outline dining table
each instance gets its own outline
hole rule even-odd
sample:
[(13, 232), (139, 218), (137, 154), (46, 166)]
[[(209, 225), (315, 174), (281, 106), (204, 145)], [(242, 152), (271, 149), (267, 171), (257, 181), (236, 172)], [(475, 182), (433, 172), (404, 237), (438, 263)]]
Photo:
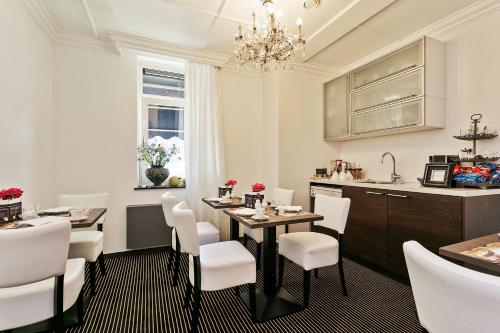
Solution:
[[(85, 214), (89, 217), (78, 221), (71, 221), (71, 225), (72, 229), (87, 228), (91, 227), (101, 219), (108, 210), (105, 208), (89, 208), (85, 210)], [(19, 220), (0, 224), (0, 230), (5, 229), (16, 229), (22, 227), (32, 227), (36, 225), (31, 224), (29, 219), (25, 220)], [(39, 218), (51, 216), (66, 217), (70, 218), (70, 214), (65, 212), (61, 214), (49, 213), (44, 213), (43, 211), (39, 213)], [(102, 231), (102, 226), (98, 225), (99, 231)]]
[[(238, 211), (234, 208), (224, 209), (224, 213), (230, 217), (230, 240), (239, 240), (239, 225), (241, 224), (252, 229), (257, 229), (262, 228), (264, 237), (263, 244), (263, 288), (258, 290), (256, 296), (257, 302), (257, 312), (256, 321), (262, 322), (302, 310), (303, 306), (301, 302), (288, 292), (285, 288), (277, 286), (277, 271), (276, 267), (277, 253), (276, 227), (294, 224), (307, 223), (311, 224), (315, 221), (319, 221), (325, 218), (320, 215), (303, 211), (278, 215), (277, 210), (270, 207), (264, 213), (268, 216), (268, 220), (255, 220), (250, 217), (245, 217), (237, 214)], [(250, 300), (248, 292), (243, 292), (239, 294), (246, 306), (250, 309)]]
[(241, 198), (234, 198), (229, 202), (223, 202), (208, 198), (202, 198), (202, 201), (212, 208), (217, 209), (237, 208), (244, 207), (245, 205)]
[(500, 242), (500, 233), (489, 235), (464, 241), (439, 248), (439, 254), (444, 257), (463, 263), (466, 267), (479, 270), (479, 271), (495, 275), (500, 276), (500, 256), (489, 256), (485, 258), (475, 255), (473, 255), (471, 250), (485, 247), (489, 244)]

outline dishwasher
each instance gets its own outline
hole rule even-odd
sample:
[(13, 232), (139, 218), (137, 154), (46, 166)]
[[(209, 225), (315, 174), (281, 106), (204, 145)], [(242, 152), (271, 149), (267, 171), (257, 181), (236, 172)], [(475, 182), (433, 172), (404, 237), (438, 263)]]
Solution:
[(319, 185), (315, 184), (310, 186), (310, 208), (313, 213), (314, 211), (314, 206), (315, 196), (318, 194), (329, 196), (338, 197), (342, 197), (342, 187), (338, 185)]

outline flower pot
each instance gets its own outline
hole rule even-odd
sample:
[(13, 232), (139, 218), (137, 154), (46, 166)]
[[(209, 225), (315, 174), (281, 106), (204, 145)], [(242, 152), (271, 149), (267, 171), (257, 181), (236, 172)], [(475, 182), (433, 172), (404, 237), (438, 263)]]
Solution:
[(226, 186), (219, 186), (218, 190), (218, 194), (219, 198), (223, 197), (228, 191), (231, 195), (232, 191), (232, 187)]
[(261, 200), (261, 202), (264, 198), (264, 195), (259, 193), (246, 193), (245, 196), (245, 207), (250, 208), (255, 208), (255, 203), (257, 200)]
[(169, 170), (165, 168), (161, 167), (151, 167), (146, 170), (145, 174), (148, 179), (155, 185), (153, 186), (161, 186), (162, 183), (168, 178), (169, 174)]
[(0, 223), (4, 223), (13, 221), (21, 219), (22, 211), (22, 205), (21, 198), (16, 199), (8, 200), (0, 200)]

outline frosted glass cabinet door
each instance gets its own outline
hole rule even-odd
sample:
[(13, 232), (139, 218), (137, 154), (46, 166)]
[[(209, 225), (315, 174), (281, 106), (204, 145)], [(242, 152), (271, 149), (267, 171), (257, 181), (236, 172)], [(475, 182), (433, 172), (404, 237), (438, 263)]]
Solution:
[(348, 98), (349, 76), (345, 75), (330, 81), (324, 84), (324, 139), (330, 139), (345, 136), (348, 134), (348, 104), (347, 100)]
[(351, 117), (351, 134), (359, 134), (383, 130), (392, 129), (422, 124), (422, 99), (417, 100), (364, 113), (353, 115)]

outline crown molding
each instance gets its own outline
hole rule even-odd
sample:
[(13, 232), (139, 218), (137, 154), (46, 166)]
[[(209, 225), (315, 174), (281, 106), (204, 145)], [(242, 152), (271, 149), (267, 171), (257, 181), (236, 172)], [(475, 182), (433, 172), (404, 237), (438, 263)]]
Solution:
[(207, 51), (171, 44), (164, 42), (144, 37), (116, 32), (109, 32), (109, 37), (116, 51), (120, 53), (127, 49), (177, 57), (202, 63), (210, 64), (221, 68), (229, 60), (230, 56), (224, 54)]
[(293, 67), (293, 71), (297, 72), (301, 72), (315, 75), (331, 77), (332, 76), (336, 76), (340, 74), (340, 70), (338, 68), (330, 66), (314, 63), (295, 63)]
[(456, 12), (405, 37), (392, 43), (387, 46), (372, 53), (346, 66), (341, 68), (338, 74), (346, 73), (373, 61), (404, 46), (413, 42), (425, 36), (428, 36), (443, 41), (453, 32), (477, 20), (494, 12), (500, 8), (500, 0), (481, 0)]
[(43, 3), (39, 0), (18, 0), (20, 4), (24, 7), (27, 12), (32, 18), (37, 26), (45, 33), (50, 40), (54, 41), (59, 31), (58, 27), (50, 15)]

